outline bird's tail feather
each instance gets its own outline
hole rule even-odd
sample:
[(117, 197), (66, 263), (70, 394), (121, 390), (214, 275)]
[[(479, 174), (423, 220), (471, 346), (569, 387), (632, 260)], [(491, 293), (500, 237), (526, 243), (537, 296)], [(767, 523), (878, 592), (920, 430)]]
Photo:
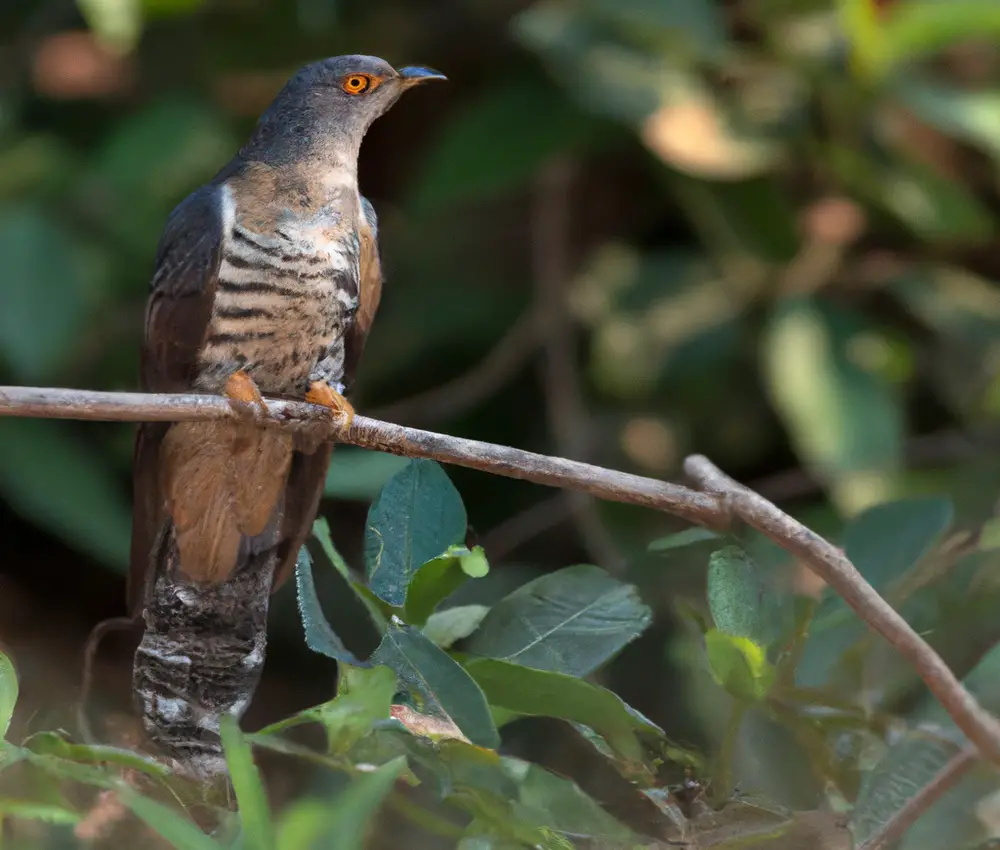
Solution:
[(278, 554), (276, 517), (260, 535), (242, 538), (234, 570), (223, 583), (197, 584), (185, 581), (179, 566), (175, 528), (167, 521), (154, 550), (154, 576), (145, 601), (145, 633), (134, 657), (133, 689), (147, 734), (164, 751), (203, 776), (225, 772), (220, 735), (220, 719), (227, 714), (239, 719), (247, 707), (259, 681), (265, 658), (267, 613)]

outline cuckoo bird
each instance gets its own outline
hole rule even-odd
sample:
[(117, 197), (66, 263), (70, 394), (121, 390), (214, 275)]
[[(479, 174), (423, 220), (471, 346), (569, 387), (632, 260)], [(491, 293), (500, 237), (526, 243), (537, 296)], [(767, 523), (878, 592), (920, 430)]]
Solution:
[(219, 753), (219, 720), (226, 713), (239, 717), (253, 693), (263, 665), (268, 598), (289, 576), (317, 511), (331, 455), (331, 445), (291, 432), (255, 427), (265, 395), (309, 400), (351, 418), (354, 410), (343, 396), (353, 379), (380, 296), (382, 282), (375, 212), (358, 190), (357, 160), (364, 133), (409, 87), (444, 76), (424, 66), (395, 69), (376, 57), (353, 55), (328, 58), (298, 70), (263, 114), (248, 141), (215, 178), (182, 201), (168, 218), (158, 248), (147, 307), (140, 380), (144, 391), (224, 393), (242, 413), (230, 421), (142, 424), (137, 433), (134, 462), (134, 511), (128, 601), (131, 614), (144, 617), (145, 634), (136, 654), (133, 687), (146, 731), (158, 746), (209, 770)]

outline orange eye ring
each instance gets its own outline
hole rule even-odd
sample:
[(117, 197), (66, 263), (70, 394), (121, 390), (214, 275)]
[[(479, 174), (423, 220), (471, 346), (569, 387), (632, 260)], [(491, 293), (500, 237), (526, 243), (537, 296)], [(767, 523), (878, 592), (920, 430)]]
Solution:
[(369, 75), (358, 73), (353, 73), (344, 77), (341, 82), (341, 87), (344, 92), (351, 95), (359, 95), (364, 93), (372, 87), (372, 79)]

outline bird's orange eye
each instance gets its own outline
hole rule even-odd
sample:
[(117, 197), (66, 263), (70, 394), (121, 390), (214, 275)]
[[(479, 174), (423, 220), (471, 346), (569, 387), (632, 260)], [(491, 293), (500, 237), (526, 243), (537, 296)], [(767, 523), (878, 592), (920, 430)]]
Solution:
[(342, 89), (347, 93), (353, 95), (358, 95), (367, 91), (372, 86), (372, 78), (364, 74), (350, 74), (343, 79), (341, 85)]

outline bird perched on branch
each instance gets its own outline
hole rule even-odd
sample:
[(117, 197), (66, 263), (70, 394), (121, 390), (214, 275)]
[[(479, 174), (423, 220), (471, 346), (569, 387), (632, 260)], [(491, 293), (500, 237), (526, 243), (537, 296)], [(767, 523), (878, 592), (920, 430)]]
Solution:
[(268, 596), (289, 576), (315, 516), (330, 460), (331, 444), (312, 445), (300, 435), (255, 427), (265, 395), (306, 399), (350, 420), (354, 411), (343, 395), (352, 382), (379, 299), (382, 284), (375, 212), (358, 190), (356, 161), (367, 128), (414, 85), (445, 77), (427, 67), (394, 68), (379, 58), (349, 54), (306, 65), (290, 80), (261, 118), (249, 140), (213, 180), (190, 195), (170, 215), (159, 245), (147, 308), (140, 378), (144, 391), (223, 393), (245, 412), (238, 421), (143, 424), (138, 431), (134, 462), (134, 515), (128, 596), (131, 614), (145, 618), (145, 634), (136, 656), (133, 685), (147, 731), (159, 745), (201, 770), (219, 769), (219, 717), (241, 714), (255, 688), (263, 662)]

